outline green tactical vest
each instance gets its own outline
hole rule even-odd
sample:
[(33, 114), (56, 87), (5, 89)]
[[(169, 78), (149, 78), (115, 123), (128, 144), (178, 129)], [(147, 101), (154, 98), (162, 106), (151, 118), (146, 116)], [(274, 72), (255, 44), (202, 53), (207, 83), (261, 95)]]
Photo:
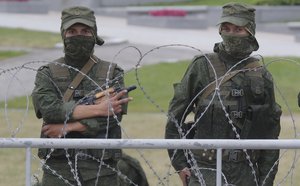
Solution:
[[(110, 69), (109, 76), (109, 80), (113, 79), (114, 72), (116, 64), (100, 60), (96, 58), (97, 62), (92, 68), (89, 73), (89, 74), (94, 70), (94, 77), (90, 77), (98, 84), (96, 85), (90, 80), (86, 78), (83, 79), (75, 91), (74, 91), (71, 99), (77, 101), (99, 87), (106, 83), (107, 73)], [(57, 64), (52, 63), (48, 65), (52, 76), (53, 83), (57, 86), (57, 91), (61, 98), (63, 97), (64, 93), (67, 89), (73, 79), (70, 72), (70, 68)], [(73, 159), (77, 153), (90, 155), (96, 158), (104, 158), (102, 159), (119, 158), (121, 155), (121, 150), (117, 149), (105, 149), (103, 157), (103, 149), (68, 149), (68, 153)], [(121, 131), (118, 125), (109, 129), (108, 138), (121, 138)], [(56, 149), (52, 152), (50, 157), (57, 158), (65, 158), (66, 154), (64, 149)], [(83, 134), (76, 132), (72, 132), (68, 134), (67, 133), (66, 138), (84, 138)], [(43, 159), (50, 153), (50, 149), (39, 149), (38, 156)], [(102, 133), (90, 138), (104, 138), (106, 135), (106, 130)], [(64, 58), (59, 58), (54, 62), (65, 64)], [(83, 155), (82, 157), (76, 156), (81, 159), (86, 159), (87, 157)], [(41, 134), (42, 139), (46, 137)]]
[[(222, 101), (222, 105), (216, 93), (211, 104), (199, 121), (197, 125), (195, 136), (194, 138), (201, 139), (235, 139), (236, 134), (233, 131), (231, 125), (230, 125), (223, 109), (225, 109), (236, 128), (239, 135), (243, 129), (243, 125), (247, 108), (249, 104), (262, 103), (264, 102), (264, 83), (261, 71), (257, 70), (258, 71), (251, 71), (239, 72), (227, 81), (221, 84), (220, 89), (220, 96)], [(220, 60), (219, 56), (215, 53), (212, 53), (207, 55), (207, 56), (215, 70), (218, 78), (224, 75), (227, 70), (224, 62)], [(203, 98), (199, 97), (196, 101), (195, 105), (196, 105), (195, 121), (205, 110), (209, 104), (213, 96), (214, 90), (209, 95)], [(209, 83), (215, 81), (215, 75), (213, 69), (207, 61), (206, 66), (210, 81)], [(247, 64), (257, 61), (259, 59), (251, 58), (242, 63)]]
[[(219, 90), (221, 99), (223, 104), (221, 104), (217, 95), (212, 99), (213, 91), (207, 96), (200, 95), (195, 102), (195, 122), (202, 115), (196, 126), (194, 137), (196, 139), (237, 139), (236, 134), (233, 130), (232, 125), (229, 124), (229, 118), (232, 120), (237, 132), (241, 139), (277, 139), (280, 131), (280, 119), (281, 111), (280, 106), (276, 103), (273, 105), (266, 100), (266, 96), (272, 96), (265, 93), (265, 84), (266, 82), (263, 76), (268, 71), (263, 67), (252, 70), (248, 70), (240, 71), (222, 84), (221, 85)], [(213, 165), (216, 161), (216, 151), (213, 149), (191, 149), (197, 162)], [(224, 62), (220, 60), (218, 54), (213, 53), (207, 55), (208, 58), (215, 70), (218, 77), (222, 77), (227, 70)], [(244, 152), (240, 150), (224, 150), (222, 159), (229, 162), (233, 161), (237, 162), (242, 161), (246, 161), (246, 157)], [(207, 60), (199, 60), (200, 62), (204, 62), (206, 66), (208, 74), (203, 74), (203, 76), (208, 75), (210, 80), (207, 84), (216, 80), (212, 69)], [(254, 150), (248, 149), (248, 153), (252, 162), (256, 162), (260, 156), (260, 150)], [(258, 59), (250, 58), (244, 62), (244, 66), (238, 68), (238, 70), (245, 69), (251, 66), (257, 66), (253, 63), (258, 63)], [(225, 111), (223, 110), (224, 108), (229, 115), (225, 115)], [(212, 103), (208, 108), (208, 104), (212, 100)]]
[[(103, 61), (98, 59), (97, 64), (96, 63), (90, 72), (96, 68), (96, 70), (95, 77), (91, 77), (97, 84), (97, 85), (92, 82), (86, 78), (80, 83), (79, 87), (78, 89), (74, 91), (73, 96), (71, 99), (77, 100), (83, 97), (100, 86), (104, 85), (106, 82), (107, 73), (109, 69), (110, 64), (111, 65), (109, 75), (109, 80), (113, 80), (113, 75), (116, 64)], [(68, 88), (73, 79), (71, 75), (70, 71), (75, 71), (62, 66), (55, 64), (49, 64), (49, 66), (52, 76), (52, 78), (55, 83), (59, 89), (60, 93), (64, 94)], [(57, 60), (56, 61), (56, 62), (65, 64), (64, 59), (65, 58), (61, 58)], [(83, 83), (88, 83), (89, 85), (84, 87), (84, 89), (80, 89), (80, 85), (85, 84)]]

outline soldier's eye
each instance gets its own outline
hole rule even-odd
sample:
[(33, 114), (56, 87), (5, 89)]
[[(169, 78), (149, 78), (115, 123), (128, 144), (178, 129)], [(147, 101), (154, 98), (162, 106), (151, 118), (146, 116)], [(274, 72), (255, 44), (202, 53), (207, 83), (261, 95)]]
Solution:
[(223, 26), (222, 28), (221, 26), (221, 31), (228, 32), (231, 30), (227, 27), (225, 26)]
[(243, 29), (242, 28), (238, 28), (237, 27), (236, 32), (243, 32)]
[(90, 35), (91, 34), (91, 30), (87, 29), (85, 29), (81, 32), (85, 35)]
[(67, 33), (70, 34), (74, 34), (75, 31), (73, 30), (67, 30)]

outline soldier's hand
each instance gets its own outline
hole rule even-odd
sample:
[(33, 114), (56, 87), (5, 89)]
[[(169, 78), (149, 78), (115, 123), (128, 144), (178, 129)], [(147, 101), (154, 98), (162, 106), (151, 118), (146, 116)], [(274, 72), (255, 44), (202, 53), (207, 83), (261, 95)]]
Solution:
[(42, 127), (42, 133), (47, 136), (51, 138), (59, 138), (63, 136), (64, 136), (64, 132), (66, 135), (67, 131), (66, 132), (67, 128), (66, 126), (64, 129), (64, 124), (47, 124)]
[(127, 90), (124, 90), (118, 93), (114, 93), (104, 97), (100, 100), (96, 100), (94, 105), (98, 105), (98, 109), (99, 109), (101, 113), (107, 113), (103, 115), (113, 115), (114, 112), (116, 114), (121, 112), (122, 110), (122, 104), (128, 103), (128, 102), (132, 100), (132, 97), (123, 97), (127, 94)]
[(81, 132), (85, 131), (86, 130), (86, 126), (81, 124), (80, 122), (72, 122), (65, 125), (63, 123), (61, 124), (47, 124), (42, 127), (42, 133), (47, 136), (51, 138), (60, 138), (67, 134), (68, 133), (72, 131)]
[(183, 186), (188, 186), (188, 182), (191, 175), (191, 173), (188, 167), (186, 167), (179, 172), (179, 176), (182, 182)]

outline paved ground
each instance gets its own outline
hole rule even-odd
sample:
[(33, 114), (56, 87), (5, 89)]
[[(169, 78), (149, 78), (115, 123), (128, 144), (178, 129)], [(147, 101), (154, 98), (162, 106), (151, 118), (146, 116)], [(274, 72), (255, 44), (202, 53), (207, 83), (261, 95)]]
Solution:
[[(210, 51), (214, 42), (221, 41), (217, 31), (217, 27), (212, 27), (204, 30), (190, 29), (175, 29), (159, 28), (143, 27), (127, 25), (126, 18), (97, 16), (99, 35), (120, 40), (126, 40), (131, 43), (155, 46), (178, 43), (192, 46), (205, 51)], [(0, 13), (0, 26), (15, 27), (19, 27), (31, 29), (59, 32), (60, 24), (60, 13), (55, 12), (51, 12), (48, 14), (14, 14)], [(261, 47), (259, 53), (262, 55), (272, 55), (276, 56), (289, 55), (295, 55), (300, 56), (299, 50), (300, 44), (295, 42), (293, 35), (274, 34), (270, 33), (258, 32), (256, 35)]]
[[(139, 59), (138, 50), (144, 54), (158, 46), (177, 44), (188, 45), (184, 47), (175, 46), (165, 47), (153, 51), (142, 60), (142, 64), (156, 63), (162, 61), (172, 62), (181, 59), (190, 59), (200, 52), (190, 47), (206, 52), (211, 51), (213, 44), (221, 39), (218, 33), (217, 27), (213, 27), (201, 30), (191, 29), (175, 29), (159, 28), (143, 27), (128, 25), (125, 18), (117, 18), (113, 17), (97, 16), (99, 35), (105, 38), (106, 45), (96, 48), (96, 54), (100, 57), (104, 59), (116, 62), (122, 67), (127, 70), (133, 67)], [(47, 14), (18, 14), (0, 13), (0, 26), (4, 27), (32, 29), (46, 31), (59, 32), (60, 28), (60, 13), (56, 12), (51, 12)], [(259, 32), (256, 35), (260, 45), (259, 54), (266, 56), (300, 56), (299, 47), (300, 49), (300, 43), (295, 43), (293, 35), (288, 35)], [(34, 73), (28, 71), (23, 69), (15, 76), (21, 80), (14, 81), (10, 86), (10, 81), (13, 74), (7, 73), (2, 74), (0, 80), (1, 90), (8, 90), (0, 92), (0, 100), (2, 100), (7, 96), (12, 96), (29, 94), (33, 87)], [(0, 69), (4, 70), (23, 65), (24, 63), (32, 61), (50, 61), (62, 55), (62, 47), (49, 50), (45, 50), (33, 49), (28, 55), (17, 58), (5, 60), (1, 64)], [(43, 63), (38, 63), (30, 66), (35, 69)], [(134, 46), (130, 48), (125, 48), (129, 46)], [(23, 86), (16, 86), (18, 84)]]

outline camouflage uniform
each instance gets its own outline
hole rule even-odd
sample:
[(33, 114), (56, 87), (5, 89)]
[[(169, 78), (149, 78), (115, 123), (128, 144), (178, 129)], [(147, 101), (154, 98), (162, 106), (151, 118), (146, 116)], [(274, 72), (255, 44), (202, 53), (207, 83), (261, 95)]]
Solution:
[(143, 169), (138, 160), (124, 153), (123, 152), (122, 156), (118, 162), (117, 166), (119, 171), (124, 175), (128, 176), (127, 177), (125, 180), (124, 177), (120, 177), (120, 185), (123, 186), (130, 186), (134, 185), (130, 182), (132, 182), (139, 186), (149, 186), (146, 175)]
[[(180, 83), (174, 84), (174, 96), (169, 105), (169, 118), (166, 127), (165, 138), (172, 139), (178, 139), (183, 138), (183, 133), (185, 124), (180, 121), (184, 121), (189, 113), (194, 112), (195, 116), (194, 121), (198, 121), (193, 129), (191, 138), (196, 139), (277, 139), (280, 131), (280, 121), (281, 110), (279, 106), (275, 101), (272, 76), (263, 66), (254, 71), (246, 70), (238, 73), (220, 86), (219, 91), (222, 105), (217, 95), (213, 97), (214, 91), (206, 96), (198, 95), (207, 85), (215, 80), (215, 74), (211, 65), (214, 67), (217, 77), (223, 76), (227, 71), (233, 67), (232, 71), (244, 69), (248, 64), (257, 63), (258, 59), (253, 57), (247, 58), (252, 52), (258, 49), (258, 44), (254, 36), (255, 32), (254, 9), (242, 4), (231, 3), (223, 6), (223, 12), (220, 24), (227, 22), (240, 26), (245, 26), (251, 35), (246, 38), (250, 42), (247, 46), (252, 48), (243, 50), (249, 52), (242, 55), (236, 54), (231, 54), (226, 49), (225, 42), (223, 37), (223, 42), (215, 44), (214, 53), (196, 56), (186, 71)], [(277, 164), (274, 164), (279, 156), (279, 150), (249, 150), (248, 148), (247, 153), (250, 157), (252, 164), (250, 166), (245, 153), (240, 150), (223, 150), (222, 165), (222, 171), (228, 183), (238, 186), (273, 185), (273, 181), (277, 172)], [(192, 174), (188, 185), (192, 186), (197, 185), (201, 185), (201, 175), (203, 176), (204, 181), (207, 186), (214, 186), (216, 183), (216, 172), (212, 170), (216, 169), (216, 149), (201, 149), (199, 150), (191, 150), (190, 154), (185, 154), (183, 150), (177, 150), (175, 154), (173, 149), (168, 151), (174, 168), (179, 171), (186, 167), (190, 167)], [(253, 170), (255, 171), (257, 183), (254, 181)], [(229, 122), (228, 117), (233, 121), (233, 127)], [(179, 130), (177, 126), (181, 126), (183, 130)], [(242, 63), (236, 64), (246, 58)], [(196, 174), (199, 169), (201, 174)], [(227, 182), (222, 179), (223, 184)]]
[[(75, 56), (68, 56), (68, 51), (75, 48), (69, 49), (70, 43), (75, 42), (70, 39), (64, 37), (65, 30), (76, 23), (84, 24), (92, 28), (93, 36), (87, 39), (80, 36), (71, 36), (75, 39), (79, 38), (79, 42), (85, 43), (79, 51), (78, 56), (85, 55), (82, 51), (89, 48), (93, 60), (97, 61), (87, 75), (98, 84), (94, 84), (90, 79), (84, 78), (74, 92), (70, 101), (64, 102), (63, 96), (69, 85), (77, 74), (77, 72), (68, 68), (58, 65), (50, 64), (40, 67), (36, 75), (35, 86), (32, 95), (33, 102), (36, 114), (38, 118), (43, 118), (44, 124), (51, 123), (64, 123), (69, 112), (69, 117), (68, 121), (73, 121), (72, 113), (77, 101), (106, 82), (108, 66), (111, 65), (109, 80), (118, 79), (119, 86), (124, 87), (123, 74), (123, 70), (118, 66), (102, 60), (93, 55), (92, 56), (94, 44), (102, 45), (104, 41), (97, 35), (97, 30), (94, 12), (87, 8), (83, 7), (73, 7), (68, 9), (63, 10), (61, 31), (65, 46), (65, 56), (57, 60), (58, 63), (64, 63), (80, 70), (85, 63), (90, 60), (90, 55), (77, 61), (70, 58)], [(83, 186), (94, 185), (99, 173), (101, 173), (97, 185), (102, 186), (119, 185), (117, 173), (111, 169), (117, 167), (117, 162), (121, 155), (121, 150), (117, 149), (113, 150), (109, 149), (67, 149), (68, 153), (63, 149), (56, 149), (52, 152), (48, 149), (39, 149), (39, 157), (46, 160), (46, 165), (42, 167), (44, 172), (43, 176), (42, 185), (70, 185), (65, 183), (65, 180), (74, 185), (78, 185), (74, 177), (77, 172), (79, 180)], [(82, 132), (71, 132), (66, 135), (65, 138), (121, 138), (121, 130), (116, 121), (113, 117), (98, 117), (79, 120), (79, 122), (87, 127), (86, 131)], [(103, 160), (104, 164), (99, 172), (99, 163), (84, 154)], [(126, 113), (126, 109), (127, 105), (124, 105), (123, 114)], [(122, 115), (118, 114), (118, 120), (121, 121)], [(43, 138), (48, 137), (41, 134)], [(69, 165), (70, 161), (73, 164)], [(109, 119), (109, 125), (107, 124)], [(110, 169), (106, 165), (111, 167)]]

